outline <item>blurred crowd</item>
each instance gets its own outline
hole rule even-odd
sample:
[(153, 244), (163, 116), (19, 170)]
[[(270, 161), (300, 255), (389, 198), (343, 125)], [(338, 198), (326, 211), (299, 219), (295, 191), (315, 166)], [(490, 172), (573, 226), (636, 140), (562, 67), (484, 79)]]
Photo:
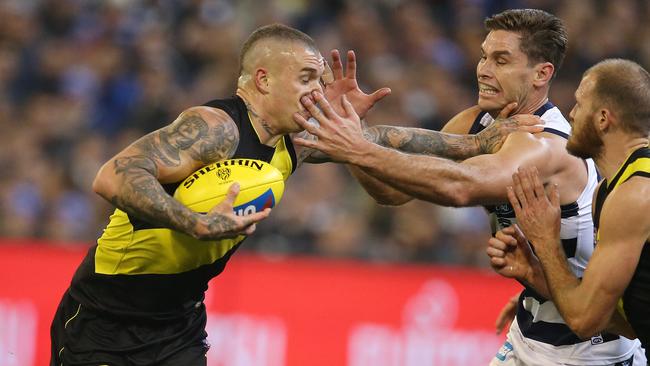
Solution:
[[(552, 100), (567, 116), (574, 102), (573, 93), (585, 68), (606, 57), (626, 57), (650, 67), (650, 6), (646, 0), (597, 1), (508, 0), (365, 0), (1, 0), (0, 5), (0, 237), (40, 238), (59, 243), (92, 243), (101, 232), (114, 208), (91, 192), (91, 183), (99, 167), (111, 156), (142, 135), (171, 122), (184, 108), (234, 94), (240, 46), (252, 30), (261, 25), (278, 21), (299, 28), (314, 37), (326, 57), (332, 48), (356, 50), (362, 87), (366, 92), (388, 85), (394, 92), (370, 112), (367, 122), (439, 129), (450, 117), (476, 102), (475, 67), (484, 35), (483, 18), (508, 8), (533, 7), (550, 11), (563, 19), (569, 31), (569, 53), (552, 86)], [(288, 182), (284, 199), (269, 219), (258, 227), (258, 233), (243, 244), (243, 249), (279, 255), (290, 253), (387, 261), (416, 261), (486, 266), (484, 247), (490, 230), (481, 208), (451, 209), (415, 201), (398, 208), (377, 206), (353, 180), (342, 165), (303, 166)]]

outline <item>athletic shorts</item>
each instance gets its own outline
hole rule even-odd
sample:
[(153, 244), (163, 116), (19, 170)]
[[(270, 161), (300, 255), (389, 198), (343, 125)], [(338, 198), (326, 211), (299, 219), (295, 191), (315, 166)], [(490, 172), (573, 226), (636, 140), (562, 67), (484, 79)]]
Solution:
[(66, 291), (54, 317), (51, 327), (51, 357), (50, 366), (108, 365), (113, 366), (175, 366), (179, 365), (196, 366), (203, 366), (207, 364), (206, 353), (209, 347), (206, 340), (207, 335), (205, 331), (206, 317), (205, 306), (201, 303), (197, 304), (196, 311), (183, 318), (171, 321), (152, 321), (139, 318), (120, 318), (86, 308), (71, 297), (68, 291)]

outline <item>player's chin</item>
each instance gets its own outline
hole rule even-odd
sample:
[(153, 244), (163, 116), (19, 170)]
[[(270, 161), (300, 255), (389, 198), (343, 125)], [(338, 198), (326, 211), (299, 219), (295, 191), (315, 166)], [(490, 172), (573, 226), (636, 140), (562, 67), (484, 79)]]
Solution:
[(504, 101), (500, 100), (490, 97), (484, 97), (479, 95), (477, 104), (482, 111), (489, 112), (498, 112), (505, 107), (506, 103)]

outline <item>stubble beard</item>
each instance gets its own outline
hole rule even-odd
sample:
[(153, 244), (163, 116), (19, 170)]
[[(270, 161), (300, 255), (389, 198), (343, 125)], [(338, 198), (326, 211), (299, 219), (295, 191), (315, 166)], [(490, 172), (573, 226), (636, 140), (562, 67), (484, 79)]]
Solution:
[(592, 122), (584, 122), (584, 126), (581, 130), (577, 131), (574, 129), (573, 134), (569, 137), (566, 148), (569, 153), (577, 157), (584, 159), (592, 158), (593, 159), (600, 157), (603, 149), (603, 141)]

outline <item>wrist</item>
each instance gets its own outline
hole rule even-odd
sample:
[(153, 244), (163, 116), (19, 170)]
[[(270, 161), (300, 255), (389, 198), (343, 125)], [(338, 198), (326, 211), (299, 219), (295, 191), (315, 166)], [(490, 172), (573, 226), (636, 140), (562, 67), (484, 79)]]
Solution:
[(363, 167), (366, 167), (374, 165), (374, 160), (376, 153), (381, 147), (373, 142), (363, 139), (356, 147), (353, 151), (351, 151), (347, 158), (347, 163)]
[(480, 134), (474, 134), (476, 135), (472, 135), (473, 139), (474, 152), (473, 154), (474, 156), (478, 155), (487, 154), (490, 152), (486, 151), (487, 149)]

